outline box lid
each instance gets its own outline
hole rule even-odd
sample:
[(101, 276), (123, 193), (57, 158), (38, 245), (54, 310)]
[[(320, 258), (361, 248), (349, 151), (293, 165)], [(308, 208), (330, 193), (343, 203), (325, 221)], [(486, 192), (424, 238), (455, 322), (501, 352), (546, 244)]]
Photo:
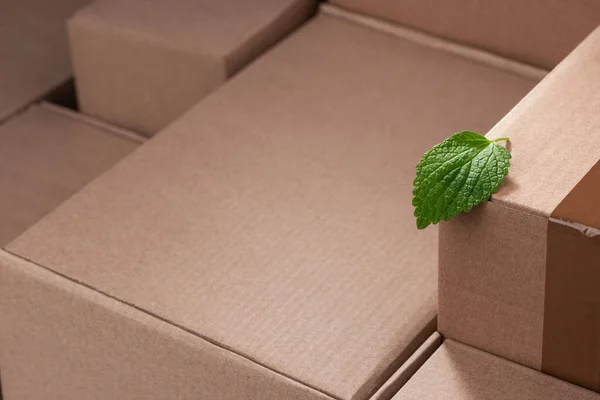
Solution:
[(339, 399), (367, 399), (433, 330), (436, 311), (437, 234), (435, 229), (416, 231), (411, 202), (414, 167), (423, 152), (455, 130), (470, 128), (484, 133), (536, 83), (322, 14), (244, 71), (9, 246), (10, 251), (142, 309), (251, 360)]
[(444, 343), (393, 399), (394, 400), (505, 400), (599, 400), (600, 395), (533, 370), (451, 340), (446, 340)]

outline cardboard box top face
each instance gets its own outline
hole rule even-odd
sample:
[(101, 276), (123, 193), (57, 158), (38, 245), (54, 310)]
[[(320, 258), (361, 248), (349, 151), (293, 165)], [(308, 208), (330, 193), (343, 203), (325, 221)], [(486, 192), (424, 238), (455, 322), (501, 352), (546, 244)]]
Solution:
[(600, 194), (599, 164), (600, 154), (600, 77), (600, 29), (591, 35), (529, 94), (526, 98), (489, 132), (488, 138), (511, 137), (510, 149), (512, 157), (508, 178), (492, 199), (510, 207), (546, 217), (550, 216), (600, 229), (600, 212), (597, 206), (597, 200)]
[(284, 374), (341, 399), (365, 399), (380, 384), (380, 380), (408, 356), (409, 344), (434, 320), (436, 299), (437, 241), (435, 229), (416, 231), (411, 203), (414, 168), (422, 153), (454, 131), (467, 127), (484, 133), (536, 83), (346, 22), (322, 14), (122, 162), (87, 187), (49, 217), (11, 244), (9, 250), (136, 306)]
[(225, 1), (203, 0), (178, 0), (175, 7), (171, 2), (162, 0), (106, 0), (94, 2), (79, 12), (69, 23), (85, 26), (89, 29), (106, 29), (111, 32), (120, 32), (129, 36), (131, 40), (138, 40), (177, 49), (226, 58), (232, 56), (247, 46), (251, 46), (254, 38), (279, 21), (281, 16), (315, 6), (315, 0), (259, 0), (251, 1), (241, 0)]
[(473, 400), (599, 400), (599, 395), (503, 359), (448, 339), (400, 391), (392, 400), (452, 400), (456, 399)]
[(68, 79), (71, 71), (69, 59), (65, 24), (67, 19), (78, 9), (86, 4), (90, 0), (60, 0), (49, 2), (45, 0), (22, 0), (17, 1), (2, 1), (0, 7), (0, 66), (0, 121)]
[(74, 118), (64, 115), (45, 107), (35, 106), (0, 125), (0, 187), (3, 194), (0, 198), (0, 246), (3, 247), (97, 176), (136, 148), (137, 144), (107, 131)]
[(549, 69), (553, 68), (592, 31), (600, 24), (600, 2), (585, 0), (544, 0), (543, 5), (537, 0), (505, 0), (501, 1), (441, 0), (330, 0), (334, 3), (349, 9), (389, 20), (459, 42), (487, 50), (506, 57)]

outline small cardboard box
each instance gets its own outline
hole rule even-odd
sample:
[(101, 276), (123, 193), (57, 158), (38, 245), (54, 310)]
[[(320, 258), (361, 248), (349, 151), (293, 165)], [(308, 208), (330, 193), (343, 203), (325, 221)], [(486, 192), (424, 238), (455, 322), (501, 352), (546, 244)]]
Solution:
[(77, 114), (49, 105), (40, 106), (36, 105), (0, 125), (0, 230), (0, 247), (3, 247), (82, 188), (90, 181), (135, 149), (140, 143), (139, 139), (124, 135), (121, 131), (80, 118)]
[(411, 202), (414, 166), (425, 150), (451, 132), (467, 126), (485, 132), (536, 84), (536, 80), (396, 37), (389, 26), (381, 31), (326, 13), (316, 17), (78, 194), (7, 247), (0, 263), (0, 358), (6, 391), (21, 399), (37, 399), (43, 395), (64, 399), (81, 399), (92, 393), (100, 399), (180, 398), (185, 399), (387, 400), (396, 384), (390, 381), (405, 375), (415, 351), (436, 329), (437, 231), (416, 231)]
[(241, 0), (225, 1), (203, 0), (170, 1), (158, 0), (104, 0), (94, 2), (74, 16), (69, 22), (69, 36), (79, 104), (82, 112), (147, 135), (154, 134), (178, 117), (277, 41), (284, 37), (313, 14), (317, 3), (313, 0)]
[(442, 224), (440, 233), (439, 324), (443, 335), (597, 391), (600, 387), (600, 230), (600, 68), (600, 29), (591, 35), (548, 76), (488, 134), (488, 138), (511, 137), (512, 167), (506, 181), (488, 203), (448, 223)]
[(50, 3), (46, 0), (31, 0), (15, 1), (7, 0), (0, 3), (0, 122), (57, 87), (70, 78), (71, 73), (65, 24), (67, 19), (78, 9), (86, 4), (90, 0), (54, 0)]
[(472, 46), (539, 67), (548, 69), (552, 69), (565, 57), (590, 33), (600, 24), (600, 2), (584, 0), (544, 0), (542, 4), (537, 0), (513, 0), (491, 1), (456, 0), (449, 1), (433, 0), (331, 0), (331, 2), (347, 9), (389, 20), (460, 43)]
[(434, 354), (400, 391), (392, 400), (552, 400), (599, 400), (597, 394), (509, 361), (452, 340), (446, 340)]

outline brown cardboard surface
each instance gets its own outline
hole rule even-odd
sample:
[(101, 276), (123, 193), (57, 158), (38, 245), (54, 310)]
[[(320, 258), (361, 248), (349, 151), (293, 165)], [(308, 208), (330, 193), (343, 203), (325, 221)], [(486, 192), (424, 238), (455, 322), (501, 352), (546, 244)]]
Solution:
[(467, 128), (484, 133), (536, 83), (529, 80), (474, 63), (322, 14), (283, 42), (134, 153), (87, 187), (9, 246), (10, 251), (162, 318), (224, 348), (339, 399), (365, 399), (375, 392), (433, 331), (436, 311), (437, 232), (415, 230), (411, 204), (414, 166), (424, 151), (454, 131)]
[(547, 229), (548, 222), (545, 218), (524, 213), (489, 201), (474, 209), (468, 214), (460, 215), (451, 222), (440, 224), (439, 253), (439, 330), (444, 337), (456, 339), (475, 347), (537, 369), (541, 369)]
[(600, 400), (599, 395), (495, 356), (451, 340), (447, 340), (392, 400), (552, 400)]
[(600, 218), (597, 200), (599, 183), (598, 160), (600, 156), (600, 68), (600, 30), (588, 38), (489, 132), (489, 139), (509, 135), (512, 166), (506, 181), (491, 202), (440, 227), (440, 302), (439, 329), (443, 335), (594, 390), (600, 390), (600, 321), (597, 316), (600, 305), (597, 287), (600, 251), (596, 226)]
[(600, 28), (592, 34), (489, 132), (488, 138), (511, 137), (511, 167), (506, 182), (493, 197), (494, 201), (540, 215), (549, 216), (598, 161), (600, 154), (600, 82)]
[(600, 297), (598, 291), (598, 283), (600, 279), (600, 236), (588, 237), (572, 227), (552, 222), (548, 225), (548, 235), (546, 273), (542, 371), (596, 391), (600, 390)]
[(553, 68), (593, 30), (600, 24), (600, 2), (585, 0), (547, 0), (543, 2), (532, 0), (478, 1), (468, 0), (330, 0), (335, 4), (353, 10), (396, 22), (456, 41), (491, 51), (507, 57), (549, 69)]
[(88, 398), (133, 400), (146, 399), (274, 400), (333, 400), (328, 396), (311, 389), (249, 360), (208, 342), (195, 335), (31, 263), (0, 251), (0, 362), (2, 369), (4, 395), (7, 400), (33, 400), (46, 399), (79, 400)]
[(600, 302), (597, 284), (600, 279), (600, 233), (597, 228), (600, 227), (600, 209), (597, 203), (600, 192), (600, 161), (594, 166), (562, 201), (553, 212), (548, 228), (546, 289), (544, 324), (543, 357), (542, 370), (546, 372), (594, 390), (600, 390)]
[(320, 7), (321, 12), (368, 27), (435, 50), (444, 52), (463, 57), (470, 61), (536, 80), (540, 80), (546, 76), (549, 71), (545, 69), (536, 67), (477, 48), (454, 42), (445, 38), (392, 22), (356, 12), (328, 3), (322, 3)]
[(91, 180), (136, 148), (137, 144), (130, 140), (116, 135), (109, 130), (97, 128), (74, 117), (59, 113), (50, 108), (34, 106), (0, 125), (0, 217), (0, 246), (4, 246), (84, 186)]
[(160, 0), (106, 0), (95, 2), (78, 13), (69, 23), (69, 35), (80, 107), (86, 113), (145, 134), (154, 134), (186, 111), (202, 98), (219, 86), (228, 78), (307, 19), (314, 11), (316, 4), (313, 0), (204, 1), (190, 0), (167, 2)]
[(423, 343), (419, 349), (412, 354), (409, 358), (377, 391), (369, 400), (390, 400), (406, 383), (442, 344), (442, 336), (437, 332), (435, 332)]
[(55, 0), (51, 2), (44, 0), (21, 0), (15, 1), (7, 0), (0, 3), (0, 122), (67, 80), (71, 74), (65, 26), (65, 21), (78, 9), (86, 4), (90, 0)]

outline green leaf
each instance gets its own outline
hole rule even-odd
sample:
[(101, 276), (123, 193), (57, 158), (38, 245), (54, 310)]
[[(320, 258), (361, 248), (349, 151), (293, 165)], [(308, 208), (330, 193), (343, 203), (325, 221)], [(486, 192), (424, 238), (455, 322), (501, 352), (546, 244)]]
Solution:
[(417, 219), (417, 229), (423, 229), (442, 220), (446, 221), (462, 212), (468, 212), (475, 206), (489, 199), (490, 195), (497, 191), (504, 178), (508, 173), (511, 155), (504, 147), (500, 146), (497, 142), (508, 138), (495, 139), (491, 141), (479, 134), (468, 131), (463, 131), (455, 134), (426, 153), (416, 167), (417, 176), (414, 182), (413, 198), (414, 214)]

